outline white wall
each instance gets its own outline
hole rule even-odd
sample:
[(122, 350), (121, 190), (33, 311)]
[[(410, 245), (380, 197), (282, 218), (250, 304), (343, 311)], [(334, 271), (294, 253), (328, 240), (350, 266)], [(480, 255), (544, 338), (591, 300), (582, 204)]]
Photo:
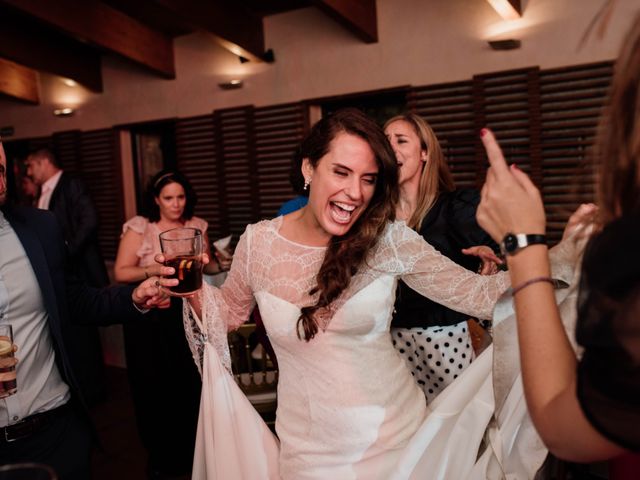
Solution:
[[(266, 46), (275, 50), (276, 62), (239, 64), (237, 57), (220, 47), (210, 35), (199, 33), (175, 39), (177, 80), (160, 79), (125, 61), (111, 57), (103, 60), (104, 94), (93, 94), (80, 87), (67, 87), (58, 76), (43, 75), (41, 79), (42, 106), (27, 106), (0, 99), (0, 127), (9, 125), (15, 127), (15, 138), (38, 136), (71, 129), (87, 130), (146, 120), (204, 114), (218, 108), (249, 104), (260, 106), (410, 84), (423, 85), (466, 79), (475, 74), (536, 65), (546, 68), (614, 59), (623, 36), (639, 8), (637, 0), (619, 0), (603, 39), (593, 32), (587, 44), (578, 50), (579, 41), (589, 23), (605, 0), (527, 0), (523, 19), (513, 22), (503, 21), (485, 0), (378, 0), (379, 43), (365, 44), (315, 8), (307, 8), (265, 18)], [(485, 40), (508, 28), (516, 29), (501, 36), (522, 39), (522, 49), (506, 52), (492, 51)], [(244, 88), (225, 92), (217, 87), (218, 83), (236, 77), (244, 79)], [(52, 115), (53, 108), (69, 105), (77, 108), (76, 116), (58, 119)]]

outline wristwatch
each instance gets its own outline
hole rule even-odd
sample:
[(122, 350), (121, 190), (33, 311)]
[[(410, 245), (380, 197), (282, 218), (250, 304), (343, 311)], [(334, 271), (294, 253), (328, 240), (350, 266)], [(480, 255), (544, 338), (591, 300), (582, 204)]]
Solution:
[(504, 255), (514, 255), (521, 250), (531, 245), (542, 244), (546, 244), (546, 236), (542, 234), (521, 234), (507, 233), (500, 244), (501, 253)]

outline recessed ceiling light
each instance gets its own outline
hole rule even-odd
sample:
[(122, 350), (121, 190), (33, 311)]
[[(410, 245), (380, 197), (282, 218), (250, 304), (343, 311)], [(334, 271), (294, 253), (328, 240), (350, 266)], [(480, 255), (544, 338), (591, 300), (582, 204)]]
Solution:
[(233, 79), (227, 82), (223, 82), (218, 84), (219, 88), (226, 90), (235, 89), (241, 88), (243, 85), (243, 81), (240, 79)]
[(65, 107), (66, 108), (55, 109), (53, 112), (54, 115), (58, 117), (66, 117), (71, 116), (73, 115), (75, 111), (73, 108)]

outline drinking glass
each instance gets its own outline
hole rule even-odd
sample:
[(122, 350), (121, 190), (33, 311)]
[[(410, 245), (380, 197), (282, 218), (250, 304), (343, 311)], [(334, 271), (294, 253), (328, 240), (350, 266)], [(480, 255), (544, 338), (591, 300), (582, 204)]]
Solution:
[(11, 325), (0, 325), (0, 398), (4, 398), (14, 394), (17, 390), (16, 369), (16, 362), (14, 357), (13, 344), (13, 334)]
[(164, 265), (174, 267), (174, 274), (166, 277), (172, 279), (176, 278), (180, 283), (176, 286), (167, 288), (167, 292), (171, 295), (183, 297), (192, 295), (202, 287), (202, 266), (203, 234), (199, 229), (182, 227), (173, 229), (160, 233), (160, 240), (161, 249), (165, 259)]

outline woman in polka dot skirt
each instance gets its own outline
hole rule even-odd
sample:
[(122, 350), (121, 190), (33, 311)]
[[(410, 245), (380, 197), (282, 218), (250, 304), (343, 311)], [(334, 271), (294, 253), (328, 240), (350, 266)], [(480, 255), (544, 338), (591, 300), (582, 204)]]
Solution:
[[(498, 248), (489, 235), (480, 228), (475, 219), (475, 212), (480, 199), (477, 190), (457, 190), (436, 136), (425, 120), (413, 113), (391, 118), (385, 125), (385, 132), (395, 152), (399, 167), (400, 198), (396, 218), (405, 220), (409, 226), (417, 231), (433, 246), (456, 263), (470, 270), (488, 274), (496, 272), (499, 261), (494, 252)], [(398, 287), (392, 329), (393, 344), (405, 359), (416, 381), (424, 391), (429, 403), (473, 361), (474, 354), (467, 322), (468, 316), (451, 310), (420, 295), (400, 281)]]

